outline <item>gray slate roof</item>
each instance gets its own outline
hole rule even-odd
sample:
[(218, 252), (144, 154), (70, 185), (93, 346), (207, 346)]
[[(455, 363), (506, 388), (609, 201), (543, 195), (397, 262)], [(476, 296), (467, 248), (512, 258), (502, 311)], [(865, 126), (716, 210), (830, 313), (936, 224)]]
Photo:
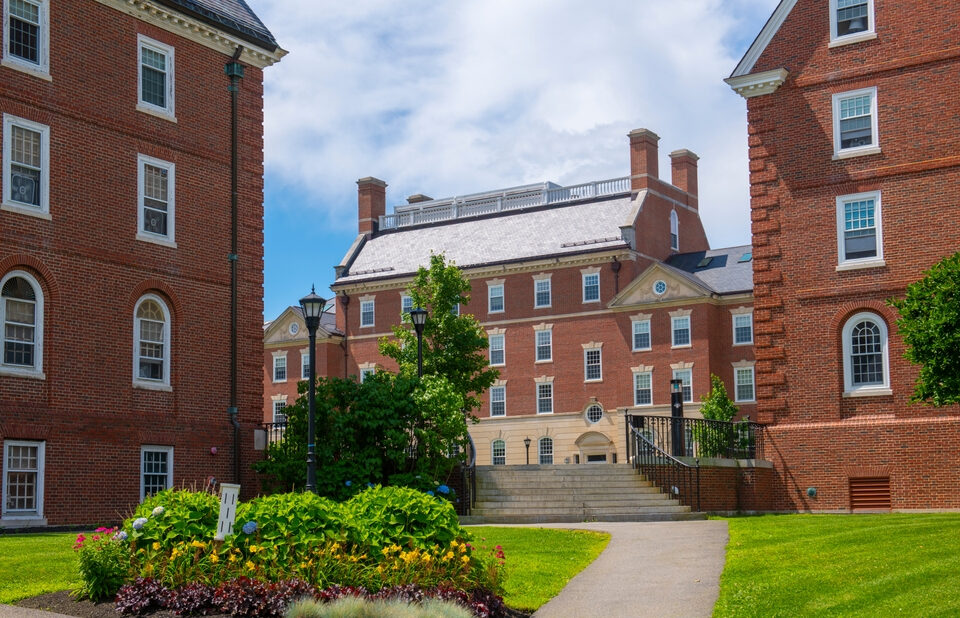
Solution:
[[(664, 262), (669, 266), (681, 271), (691, 278), (715, 293), (726, 294), (741, 292), (751, 292), (753, 288), (753, 260), (741, 262), (741, 258), (746, 254), (752, 254), (752, 247), (748, 245), (740, 246), (672, 255)], [(698, 267), (699, 263), (706, 257), (712, 258), (706, 266)]]
[(157, 0), (161, 3), (184, 13), (198, 18), (216, 27), (234, 34), (245, 40), (256, 44), (270, 51), (274, 51), (278, 46), (275, 38), (247, 4), (244, 0)]
[(347, 272), (336, 280), (337, 284), (412, 274), (422, 265), (428, 264), (431, 253), (442, 253), (460, 268), (623, 247), (628, 245), (621, 237), (620, 226), (626, 224), (632, 208), (630, 196), (528, 210), (488, 217), (456, 220), (448, 223), (388, 232), (367, 240)]

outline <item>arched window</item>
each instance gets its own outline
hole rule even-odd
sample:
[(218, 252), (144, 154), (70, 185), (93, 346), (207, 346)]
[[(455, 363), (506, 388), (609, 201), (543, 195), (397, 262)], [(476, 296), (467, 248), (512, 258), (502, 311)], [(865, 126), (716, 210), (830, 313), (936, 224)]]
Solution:
[(539, 460), (539, 464), (544, 465), (553, 464), (553, 440), (547, 436), (539, 439), (538, 444)]
[(670, 215), (670, 247), (674, 250), (679, 250), (678, 229), (679, 226), (677, 212), (673, 210)]
[(171, 322), (168, 308), (162, 299), (152, 293), (142, 296), (135, 308), (134, 333), (134, 384), (148, 388), (170, 386), (170, 340)]
[(0, 357), (0, 368), (6, 373), (30, 375), (42, 373), (42, 337), (43, 303), (42, 291), (37, 281), (30, 275), (21, 271), (12, 271), (0, 279), (0, 320), (4, 324), (0, 336), (2, 343), (2, 357)]
[(492, 465), (505, 465), (506, 461), (505, 441), (501, 439), (497, 439), (492, 441)]
[(876, 313), (862, 312), (851, 317), (845, 324), (842, 332), (845, 394), (889, 394), (888, 347), (888, 333), (886, 323)]

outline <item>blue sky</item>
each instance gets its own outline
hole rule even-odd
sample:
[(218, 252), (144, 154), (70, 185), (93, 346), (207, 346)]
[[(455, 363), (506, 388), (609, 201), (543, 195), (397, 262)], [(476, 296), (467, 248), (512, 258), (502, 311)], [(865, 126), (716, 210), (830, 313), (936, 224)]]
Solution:
[(750, 242), (745, 102), (723, 83), (777, 4), (777, 0), (537, 0), (466, 0), (454, 2), (371, 0), (352, 4), (322, 0), (247, 0), (290, 55), (265, 72), (265, 319), (272, 319), (315, 286), (326, 297), (337, 265), (356, 235), (356, 179), (372, 175), (387, 182), (387, 208), (404, 203), (408, 194), (423, 193), (438, 198), (547, 180), (568, 184), (629, 175), (626, 132), (643, 126), (660, 134), (661, 176), (669, 177), (668, 152), (683, 147), (699, 154), (700, 212), (713, 248)]

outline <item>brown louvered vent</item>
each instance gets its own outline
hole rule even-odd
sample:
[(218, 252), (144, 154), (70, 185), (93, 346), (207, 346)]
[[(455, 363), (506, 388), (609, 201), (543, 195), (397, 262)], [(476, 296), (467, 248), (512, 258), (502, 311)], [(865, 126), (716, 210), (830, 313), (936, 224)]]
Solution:
[(862, 478), (849, 478), (851, 510), (855, 512), (860, 511), (891, 511), (891, 497), (889, 477), (866, 477)]

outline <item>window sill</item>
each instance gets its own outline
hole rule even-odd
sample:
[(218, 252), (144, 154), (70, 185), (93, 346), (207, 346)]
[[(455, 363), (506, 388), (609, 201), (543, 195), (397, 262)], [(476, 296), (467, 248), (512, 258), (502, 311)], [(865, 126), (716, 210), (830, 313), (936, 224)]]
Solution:
[(168, 111), (150, 107), (142, 103), (138, 103), (136, 107), (137, 110), (146, 114), (172, 122), (177, 124), (177, 119), (173, 113)]
[(643, 404), (635, 403), (633, 407), (640, 408), (652, 408), (654, 404), (652, 402), (647, 404)]
[(141, 241), (172, 248), (177, 248), (176, 242), (170, 239), (159, 237), (151, 236), (141, 232), (137, 232), (136, 239)]
[(741, 404), (755, 404), (757, 400), (753, 399), (750, 399), (752, 400), (735, 400), (734, 403)]
[(13, 528), (36, 527), (46, 527), (48, 524), (46, 518), (38, 517), (30, 515), (22, 516), (5, 515), (0, 520), (0, 528)]
[(754, 342), (752, 341), (748, 341), (750, 342), (742, 342), (736, 343), (738, 342), (732, 343), (733, 347), (744, 346), (752, 346)]
[(583, 304), (600, 303), (600, 299), (595, 299), (591, 300), (583, 300), (582, 303)]
[(143, 382), (139, 381), (134, 381), (132, 385), (135, 389), (166, 392), (172, 392), (173, 388), (168, 384)]
[(863, 32), (845, 36), (831, 40), (827, 47), (834, 48), (870, 40), (873, 40), (877, 38), (876, 32), (871, 31), (869, 32)]
[(539, 306), (535, 305), (534, 308), (535, 309), (547, 309), (552, 308), (552, 305), (545, 305)]
[(282, 380), (273, 380), (272, 383), (275, 384), (282, 384), (287, 382), (286, 378)]
[(488, 314), (501, 314), (505, 312), (504, 310), (488, 310)]
[(0, 366), (0, 376), (19, 377), (29, 379), (45, 380), (46, 376), (43, 372), (39, 372), (32, 369), (23, 369), (6, 366)]
[(871, 268), (885, 267), (886, 263), (884, 259), (880, 258), (873, 258), (860, 261), (851, 261), (842, 263), (836, 266), (836, 271), (839, 272)]
[(552, 358), (550, 359), (541, 360), (537, 360), (536, 359), (535, 364), (546, 364), (551, 363), (553, 362)]
[(601, 378), (599, 379), (588, 379), (584, 380), (585, 385), (586, 384), (591, 384), (602, 383), (603, 379)]
[(682, 345), (673, 345), (672, 344), (671, 349), (679, 349), (692, 348), (692, 344), (684, 344)]
[(490, 364), (487, 366), (494, 367), (504, 367), (505, 365), (505, 363), (500, 363), (498, 364)]
[(870, 146), (853, 149), (853, 148), (836, 152), (835, 152), (831, 160), (841, 160), (855, 157), (879, 154), (882, 152), (880, 146)]
[(52, 77), (46, 69), (31, 65), (7, 58), (5, 58), (0, 62), (0, 66), (6, 67), (32, 76), (52, 83)]
[(52, 218), (49, 212), (37, 208), (4, 201), (0, 206), (0, 210), (13, 212), (41, 219), (46, 220), (51, 220)]
[(553, 414), (552, 410), (551, 412), (537, 412), (537, 416), (552, 415), (554, 415)]
[(863, 388), (855, 390), (848, 390), (843, 393), (843, 398), (873, 397), (876, 396), (892, 396), (893, 392), (891, 388), (885, 387), (873, 387), (869, 388)]

